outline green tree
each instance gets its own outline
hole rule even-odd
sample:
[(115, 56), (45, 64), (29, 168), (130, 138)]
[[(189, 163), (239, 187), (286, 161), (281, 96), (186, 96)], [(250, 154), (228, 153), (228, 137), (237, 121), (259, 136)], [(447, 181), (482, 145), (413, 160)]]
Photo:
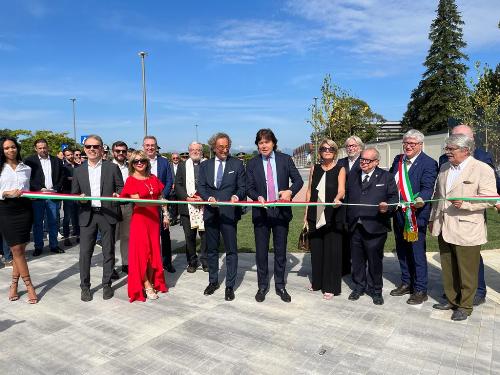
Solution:
[(30, 132), (29, 135), (22, 139), (20, 141), (22, 147), (22, 151), (23, 157), (34, 153), (34, 142), (38, 139), (42, 138), (47, 140), (50, 154), (55, 155), (60, 151), (63, 144), (67, 144), (70, 148), (75, 148), (76, 144), (75, 145), (74, 139), (68, 136), (68, 132), (57, 133), (47, 130), (39, 130), (34, 133)]
[(450, 118), (456, 118), (461, 109), (460, 105), (465, 102), (464, 91), (467, 86), (465, 78), (467, 67), (463, 61), (469, 59), (461, 50), (467, 46), (463, 39), (462, 28), (463, 22), (454, 0), (440, 0), (436, 11), (437, 15), (432, 23), (429, 35), (431, 43), (424, 65), (426, 69), (418, 86), (411, 94), (411, 98), (403, 118), (403, 128), (414, 128), (427, 132), (445, 129)]

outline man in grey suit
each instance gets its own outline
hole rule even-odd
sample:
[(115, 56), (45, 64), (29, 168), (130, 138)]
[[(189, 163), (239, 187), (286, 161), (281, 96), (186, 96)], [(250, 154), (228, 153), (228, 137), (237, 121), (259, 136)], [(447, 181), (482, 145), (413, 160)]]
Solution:
[[(121, 219), (121, 212), (119, 203), (96, 200), (90, 201), (80, 201), (79, 208), (80, 240), (80, 258), (81, 300), (85, 302), (92, 300), (92, 295), (90, 291), (90, 267), (98, 230), (102, 237), (103, 271), (102, 281), (103, 287), (103, 299), (111, 299), (114, 294), (111, 284), (115, 260), (114, 242), (115, 238), (115, 226)], [(123, 180), (122, 175), (117, 165), (109, 161), (103, 160), (103, 143), (101, 137), (94, 135), (89, 135), (85, 141), (84, 148), (89, 161), (83, 163), (79, 168), (75, 169), (72, 184), (72, 194), (79, 194), (83, 196), (106, 197), (117, 196), (123, 188)]]

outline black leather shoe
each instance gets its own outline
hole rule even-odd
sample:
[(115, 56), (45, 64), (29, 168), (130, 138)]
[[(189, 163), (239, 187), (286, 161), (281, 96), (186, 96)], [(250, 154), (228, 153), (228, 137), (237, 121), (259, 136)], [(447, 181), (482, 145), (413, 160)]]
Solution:
[(204, 295), (211, 295), (219, 288), (219, 284), (217, 283), (209, 283), (209, 284), (206, 288), (204, 292)]
[(451, 317), (451, 320), (456, 321), (462, 321), (467, 319), (468, 317), (467, 313), (464, 310), (460, 309), (456, 309), (453, 313)]
[(116, 270), (114, 268), (111, 276), (112, 281), (113, 280), (117, 280), (121, 278), (120, 277)]
[(72, 246), (72, 243), (70, 239), (65, 239), (63, 244), (68, 247)]
[(168, 264), (163, 266), (164, 270), (165, 270), (170, 273), (175, 273), (176, 271), (176, 270), (172, 264)]
[(267, 289), (261, 289), (259, 288), (255, 296), (255, 300), (258, 302), (263, 302), (267, 293)]
[(88, 302), (92, 300), (92, 298), (93, 298), (89, 288), (82, 288), (81, 291), (81, 301)]
[(413, 305), (418, 305), (428, 300), (428, 297), (426, 293), (420, 291), (418, 292), (413, 293), (407, 301), (408, 304)]
[(62, 249), (58, 247), (54, 247), (56, 248), (52, 248), (51, 247), (50, 252), (59, 254), (64, 253), (66, 252)]
[(281, 288), (283, 289), (276, 289), (276, 294), (280, 297), (283, 302), (287, 302), (287, 303), (291, 302), (291, 296), (290, 296), (285, 288)]
[(449, 303), (437, 303), (439, 304), (435, 304), (432, 306), (434, 309), (443, 310), (455, 310), (456, 308), (457, 307)]
[(392, 290), (391, 289), (390, 295), (393, 296), (402, 296), (407, 294), (411, 294), (411, 289), (409, 285), (403, 284)]
[(209, 272), (209, 268), (207, 264), (202, 264), (202, 268), (204, 272)]
[(35, 249), (33, 253), (33, 257), (34, 255), (35, 257), (41, 255), (42, 253), (42, 249)]
[(103, 299), (106, 300), (111, 299), (114, 295), (114, 291), (111, 286), (107, 285), (103, 287)]
[(188, 265), (187, 270), (188, 273), (195, 273), (197, 269), (197, 267), (192, 265)]
[(352, 291), (348, 298), (349, 300), (354, 301), (358, 300), (363, 294), (364, 296), (364, 292), (360, 292), (356, 290), (355, 290), (353, 291)]
[(225, 290), (225, 300), (227, 301), (231, 301), (235, 299), (234, 289), (231, 287), (226, 287)]
[(478, 306), (485, 303), (486, 301), (485, 302), (485, 297), (482, 297), (477, 295), (474, 297), (473, 304), (474, 306)]
[(372, 296), (372, 300), (375, 305), (382, 305), (384, 304), (384, 300), (382, 294), (373, 294)]
[(128, 265), (122, 265), (121, 267), (121, 271), (126, 274), (128, 274)]

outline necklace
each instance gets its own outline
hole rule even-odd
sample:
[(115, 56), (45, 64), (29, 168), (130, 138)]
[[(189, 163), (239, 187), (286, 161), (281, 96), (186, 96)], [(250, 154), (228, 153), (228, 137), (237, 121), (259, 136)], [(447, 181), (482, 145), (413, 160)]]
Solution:
[(151, 184), (147, 184), (145, 181), (144, 183), (145, 185), (148, 189), (151, 196), (151, 200), (153, 197), (154, 191), (153, 189), (153, 185)]

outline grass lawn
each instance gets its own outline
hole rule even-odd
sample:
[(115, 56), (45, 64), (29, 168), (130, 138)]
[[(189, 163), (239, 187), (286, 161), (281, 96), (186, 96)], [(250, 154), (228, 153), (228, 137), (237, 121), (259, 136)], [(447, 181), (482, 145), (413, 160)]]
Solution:
[[(238, 225), (238, 250), (241, 252), (255, 252), (255, 247), (253, 225), (251, 219), (251, 212), (247, 212), (242, 218)], [(500, 215), (493, 209), (487, 210), (488, 218), (488, 236), (489, 242), (483, 246), (483, 249), (496, 249), (500, 248)], [(294, 218), (290, 224), (290, 228), (288, 238), (288, 250), (294, 252), (300, 252), (297, 248), (299, 235), (303, 225), (304, 207), (293, 207), (293, 214)], [(427, 234), (427, 251), (438, 251), (437, 237), (433, 237)], [(385, 246), (385, 252), (390, 252), (395, 250), (395, 241), (392, 231), (388, 236)]]

